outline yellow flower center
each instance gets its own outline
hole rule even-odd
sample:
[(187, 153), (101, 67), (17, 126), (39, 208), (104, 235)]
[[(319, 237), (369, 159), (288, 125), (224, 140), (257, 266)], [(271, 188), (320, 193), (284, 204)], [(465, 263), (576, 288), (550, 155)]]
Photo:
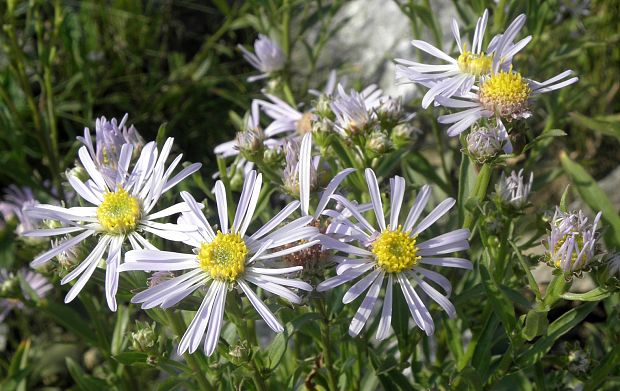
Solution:
[(375, 256), (379, 266), (389, 273), (396, 273), (408, 269), (417, 264), (421, 257), (416, 255), (418, 250), (416, 246), (416, 240), (417, 236), (410, 237), (410, 231), (404, 232), (401, 225), (395, 230), (386, 230), (379, 235), (372, 245), (372, 252)]
[(224, 234), (219, 230), (214, 240), (209, 243), (203, 243), (198, 253), (198, 259), (200, 263), (200, 267), (214, 279), (234, 281), (240, 274), (244, 272), (246, 259), (248, 252), (246, 244), (238, 233), (232, 233)]
[(495, 112), (504, 117), (508, 117), (525, 109), (531, 90), (528, 83), (519, 73), (511, 71), (507, 72), (502, 71), (491, 76), (483, 82), (480, 88), (480, 100), (485, 109)]
[(484, 74), (488, 74), (490, 72), (492, 63), (493, 55), (485, 55), (484, 52), (478, 54), (474, 54), (465, 50), (458, 58), (458, 62), (459, 68), (462, 72), (477, 76)]
[(302, 117), (297, 121), (296, 126), (296, 128), (297, 132), (301, 135), (312, 132), (312, 130), (314, 119), (314, 114), (310, 113), (311, 112), (307, 112), (302, 115)]
[(141, 216), (141, 210), (139, 200), (132, 196), (121, 187), (115, 192), (108, 192), (103, 195), (104, 199), (97, 209), (96, 213), (99, 221), (104, 230), (111, 234), (124, 234), (133, 230), (136, 228)]

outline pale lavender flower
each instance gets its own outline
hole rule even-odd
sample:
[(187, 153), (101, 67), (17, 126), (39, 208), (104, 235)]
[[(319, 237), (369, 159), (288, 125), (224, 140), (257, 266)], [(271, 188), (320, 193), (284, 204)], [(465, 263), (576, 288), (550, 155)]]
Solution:
[(530, 192), (533, 180), (533, 173), (530, 173), (529, 180), (530, 181), (524, 182), (523, 173), (523, 168), (517, 172), (513, 170), (507, 178), (503, 172), (498, 187), (498, 193), (503, 203), (519, 209), (524, 207), (527, 203), (527, 199)]
[[(396, 281), (401, 289), (415, 323), (429, 335), (434, 334), (434, 323), (426, 305), (416, 291), (416, 287), (434, 301), (452, 317), (456, 316), (456, 310), (448, 299), (452, 288), (450, 282), (440, 274), (421, 265), (439, 266), (472, 269), (472, 263), (465, 259), (443, 256), (450, 253), (469, 249), (469, 230), (458, 229), (418, 243), (417, 237), (444, 215), (455, 203), (454, 199), (448, 198), (442, 202), (422, 220), (418, 221), (430, 197), (430, 186), (424, 186), (420, 191), (403, 224), (398, 221), (405, 193), (405, 178), (396, 176), (390, 180), (390, 212), (388, 222), (383, 210), (383, 204), (375, 173), (370, 169), (366, 169), (366, 179), (374, 213), (379, 229), (374, 228), (360, 211), (360, 206), (337, 194), (331, 197), (343, 205), (358, 222), (347, 224), (352, 233), (352, 240), (336, 240), (327, 236), (322, 239), (322, 244), (345, 255), (331, 258), (338, 263), (335, 276), (328, 279), (318, 285), (317, 291), (325, 291), (360, 278), (344, 295), (343, 303), (348, 304), (367, 292), (349, 327), (349, 335), (357, 336), (368, 320), (377, 302), (386, 279), (385, 293), (376, 338), (382, 340), (389, 335), (392, 316), (393, 286)], [(444, 295), (426, 281), (430, 280), (444, 291)]]
[(79, 158), (90, 178), (86, 183), (74, 176), (68, 176), (69, 183), (84, 200), (95, 206), (65, 208), (57, 206), (40, 204), (26, 209), (27, 215), (34, 218), (56, 220), (63, 224), (60, 228), (32, 230), (23, 236), (43, 237), (76, 234), (35, 258), (31, 263), (31, 267), (37, 267), (66, 252), (92, 236), (98, 236), (98, 243), (82, 262), (61, 280), (62, 285), (79, 278), (65, 298), (65, 302), (71, 302), (83, 288), (94, 272), (107, 250), (105, 291), (108, 305), (113, 312), (117, 307), (115, 296), (118, 288), (118, 268), (122, 261), (123, 244), (128, 241), (134, 249), (156, 249), (141, 234), (148, 232), (169, 240), (181, 241), (187, 238), (185, 232), (195, 230), (194, 226), (160, 223), (155, 220), (187, 210), (187, 205), (182, 202), (156, 212), (152, 212), (163, 194), (202, 166), (198, 163), (191, 164), (172, 177), (172, 173), (181, 161), (182, 155), (177, 156), (166, 169), (166, 162), (174, 143), (170, 137), (159, 152), (154, 141), (145, 145), (132, 170), (129, 170), (134, 146), (128, 143), (122, 145), (115, 175), (109, 172), (108, 181), (95, 164), (87, 147), (83, 146), (79, 151)]
[(398, 80), (420, 84), (426, 87), (430, 88), (423, 98), (422, 105), (425, 109), (439, 96), (447, 98), (463, 95), (470, 92), (474, 86), (475, 81), (486, 75), (498, 72), (501, 69), (509, 69), (513, 56), (527, 45), (531, 39), (531, 35), (516, 43), (512, 42), (525, 23), (526, 16), (522, 14), (515, 19), (503, 34), (495, 36), (488, 45), (486, 52), (481, 51), (489, 13), (486, 9), (483, 14), (477, 21), (470, 51), (466, 43), (462, 43), (458, 24), (454, 18), (452, 22), (452, 32), (459, 50), (459, 58), (454, 58), (429, 43), (419, 40), (412, 40), (411, 45), (449, 64), (425, 64), (403, 59), (396, 59), (397, 64), (396, 75)]
[[(275, 268), (271, 266), (277, 259), (315, 245), (318, 241), (306, 241), (317, 233), (317, 228), (308, 226), (312, 217), (302, 217), (275, 229), (299, 207), (299, 202), (295, 201), (287, 206), (261, 228), (248, 236), (247, 231), (255, 212), (262, 184), (262, 175), (252, 171), (246, 178), (232, 225), (229, 226), (227, 193), (222, 182), (218, 181), (215, 186), (215, 194), (220, 225), (216, 234), (193, 197), (187, 191), (180, 194), (191, 211), (184, 211), (179, 219), (181, 224), (194, 224), (199, 230), (190, 233), (184, 242), (194, 249), (186, 253), (145, 250), (127, 252), (127, 262), (120, 266), (120, 270), (168, 271), (189, 270), (187, 272), (139, 293), (131, 299), (133, 303), (142, 303), (142, 309), (157, 307), (169, 308), (175, 305), (198, 289), (204, 287), (207, 291), (201, 305), (179, 344), (178, 353), (195, 352), (204, 338), (204, 352), (211, 356), (217, 345), (221, 329), (226, 298), (230, 291), (238, 293), (239, 288), (271, 329), (277, 333), (285, 330), (271, 311), (251, 288), (249, 284), (255, 285), (263, 290), (277, 295), (293, 303), (301, 303), (301, 298), (289, 288), (311, 291), (313, 287), (299, 280), (280, 277), (302, 270), (302, 267)], [(300, 244), (291, 245), (300, 241), (305, 241)]]
[(602, 215), (600, 211), (595, 217), (593, 223), (589, 223), (583, 211), (562, 212), (557, 206), (554, 215), (550, 222), (551, 230), (546, 241), (547, 257), (549, 264), (561, 270), (565, 273), (577, 273), (586, 268), (595, 255), (596, 246), (598, 237), (596, 230)]
[[(25, 269), (21, 269), (18, 273), (28, 286), (30, 290), (22, 288), (22, 295), (29, 300), (35, 300), (43, 298), (47, 295), (52, 288), (52, 286), (45, 277), (40, 274), (30, 270)], [(2, 323), (8, 314), (13, 310), (24, 310), (24, 304), (20, 299), (6, 298), (0, 298), (0, 323)], [(18, 283), (16, 276), (4, 269), (0, 269), (0, 286), (1, 286), (7, 283)], [(31, 296), (33, 291), (36, 297)]]
[(84, 137), (77, 137), (84, 144), (97, 168), (104, 174), (104, 178), (111, 186), (114, 182), (114, 178), (118, 168), (117, 164), (120, 158), (121, 149), (124, 144), (131, 144), (135, 153), (138, 153), (144, 144), (144, 141), (132, 124), (128, 129), (126, 125), (128, 114), (125, 114), (118, 124), (115, 117), (109, 121), (103, 116), (96, 119), (95, 126), (95, 142), (94, 145), (89, 128), (84, 128)]
[(16, 229), (16, 234), (22, 234), (23, 232), (35, 229), (40, 220), (41, 219), (32, 218), (26, 215), (23, 211), (24, 207), (29, 207), (38, 204), (31, 189), (27, 187), (19, 187), (15, 185), (11, 185), (5, 190), (5, 194), (2, 201), (0, 201), (0, 215), (2, 216), (2, 220), (0, 220), (0, 228), (8, 221), (13, 218), (17, 219), (19, 223)]
[(252, 76), (247, 79), (250, 82), (252, 82), (269, 77), (273, 73), (279, 71), (284, 68), (286, 58), (282, 50), (275, 42), (264, 35), (259, 34), (259, 38), (254, 42), (254, 49), (255, 53), (250, 52), (241, 45), (237, 46), (242, 52), (244, 57), (253, 67), (262, 72), (262, 74), (256, 76)]

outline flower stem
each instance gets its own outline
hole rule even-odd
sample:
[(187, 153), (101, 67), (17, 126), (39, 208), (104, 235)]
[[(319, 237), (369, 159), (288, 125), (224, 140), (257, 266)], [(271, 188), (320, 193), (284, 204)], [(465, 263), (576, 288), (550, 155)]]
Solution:
[[(184, 353), (183, 356), (191, 369), (194, 373), (195, 379), (196, 379), (201, 390), (211, 390), (215, 388), (210, 383), (201, 367), (200, 363), (191, 353)], [(174, 313), (171, 311), (166, 311), (166, 315), (175, 335), (180, 338), (183, 334), (185, 329), (184, 322), (178, 313)]]
[[(469, 199), (478, 203), (482, 202), (486, 196), (489, 183), (492, 171), (491, 166), (485, 163), (481, 168), (479, 172), (475, 182), (474, 189)], [(465, 213), (463, 227), (471, 230), (476, 220), (474, 213), (467, 209), (467, 203), (465, 206)], [(469, 200), (464, 202), (468, 203)], [(464, 180), (461, 177), (460, 180)]]
[(336, 375), (334, 369), (333, 359), (331, 353), (330, 329), (329, 320), (329, 316), (326, 310), (325, 302), (322, 298), (318, 300), (318, 308), (322, 316), (321, 327), (321, 339), (323, 346), (323, 355), (325, 362), (325, 367), (327, 371), (328, 382), (330, 390), (337, 390), (338, 388)]

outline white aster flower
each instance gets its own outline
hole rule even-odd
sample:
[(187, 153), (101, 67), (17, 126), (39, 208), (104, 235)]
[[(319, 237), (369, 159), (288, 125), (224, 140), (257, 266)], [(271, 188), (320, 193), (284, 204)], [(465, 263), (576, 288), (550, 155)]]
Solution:
[(561, 270), (565, 273), (577, 273), (586, 268), (595, 255), (596, 245), (598, 237), (596, 230), (602, 215), (601, 211), (596, 215), (592, 224), (588, 223), (588, 219), (582, 211), (564, 213), (557, 206), (554, 215), (550, 222), (551, 230), (546, 240), (548, 261), (550, 265)]
[(73, 270), (60, 281), (62, 285), (80, 277), (65, 297), (65, 302), (69, 302), (75, 298), (92, 275), (103, 256), (107, 251), (105, 289), (108, 306), (114, 312), (117, 307), (115, 296), (118, 288), (118, 267), (122, 261), (122, 246), (127, 240), (134, 249), (156, 249), (142, 235), (145, 231), (169, 240), (184, 240), (188, 237), (184, 232), (194, 230), (196, 227), (154, 222), (155, 220), (187, 210), (185, 203), (180, 203), (156, 212), (152, 212), (162, 194), (199, 169), (201, 164), (195, 163), (185, 168), (172, 178), (172, 173), (181, 160), (182, 155), (177, 156), (166, 169), (165, 163), (173, 144), (173, 139), (169, 137), (159, 154), (155, 141), (146, 144), (132, 170), (129, 171), (133, 149), (132, 144), (124, 144), (121, 148), (116, 172), (111, 184), (96, 166), (86, 146), (79, 149), (79, 158), (90, 178), (85, 184), (73, 175), (68, 177), (70, 185), (84, 200), (95, 206), (66, 208), (44, 204), (36, 205), (26, 210), (27, 214), (35, 218), (54, 220), (61, 222), (63, 226), (59, 228), (34, 230), (23, 234), (26, 236), (41, 237), (76, 234), (35, 258), (31, 263), (31, 267), (37, 267), (72, 248), (92, 236), (98, 236), (98, 243), (87, 257)]
[(476, 92), (468, 92), (458, 99), (436, 96), (436, 102), (445, 107), (463, 109), (463, 111), (438, 117), (439, 122), (445, 124), (453, 124), (447, 130), (448, 136), (456, 136), (482, 118), (496, 117), (498, 124), (503, 118), (509, 121), (520, 118), (528, 118), (531, 114), (528, 109), (529, 101), (536, 96), (565, 87), (578, 81), (577, 77), (565, 79), (574, 73), (570, 70), (563, 72), (541, 83), (524, 78), (517, 72), (510, 70), (495, 73), (483, 79), (479, 88)]
[[(359, 207), (340, 195), (332, 196), (350, 211), (358, 224), (350, 223), (359, 245), (335, 240), (328, 237), (323, 239), (323, 244), (346, 255), (332, 258), (338, 263), (335, 277), (330, 278), (318, 285), (317, 291), (325, 291), (362, 277), (344, 294), (343, 303), (349, 303), (368, 291), (349, 327), (349, 335), (354, 336), (359, 334), (371, 315), (386, 279), (387, 283), (376, 338), (380, 340), (389, 336), (392, 313), (393, 286), (396, 281), (403, 293), (415, 323), (429, 335), (434, 333), (434, 322), (425, 304), (415, 288), (419, 289), (446, 311), (450, 317), (456, 316), (456, 310), (447, 297), (451, 294), (451, 283), (440, 274), (421, 266), (426, 265), (472, 269), (472, 263), (465, 259), (444, 256), (444, 254), (469, 249), (468, 229), (458, 229), (419, 243), (418, 236), (445, 214), (455, 203), (454, 199), (448, 198), (442, 202), (422, 220), (418, 222), (430, 196), (430, 186), (424, 186), (418, 194), (415, 201), (404, 222), (400, 223), (399, 218), (405, 191), (405, 180), (397, 175), (390, 180), (390, 209), (389, 222), (385, 218), (379, 187), (374, 172), (366, 168), (366, 176), (374, 213), (379, 229), (375, 229), (359, 211)], [(429, 280), (441, 287), (445, 295), (424, 280)]]
[(419, 40), (414, 40), (410, 43), (418, 49), (448, 63), (441, 65), (420, 63), (404, 59), (395, 59), (398, 64), (396, 71), (397, 79), (416, 83), (430, 88), (423, 98), (422, 105), (425, 109), (434, 101), (437, 96), (448, 97), (463, 95), (471, 91), (476, 81), (487, 75), (509, 67), (515, 54), (524, 48), (531, 39), (531, 35), (516, 43), (512, 42), (525, 23), (526, 16), (522, 14), (515, 19), (504, 33), (494, 37), (488, 45), (486, 52), (481, 50), (488, 19), (488, 13), (486, 9), (477, 22), (470, 51), (465, 43), (462, 43), (458, 24), (454, 18), (452, 22), (452, 32), (459, 50), (459, 56), (455, 59), (429, 43)]
[(115, 117), (109, 121), (103, 116), (96, 119), (95, 126), (95, 142), (94, 145), (89, 128), (84, 128), (84, 137), (77, 137), (87, 148), (90, 155), (97, 168), (101, 171), (108, 184), (113, 184), (117, 169), (117, 164), (120, 158), (120, 154), (122, 146), (127, 143), (132, 145), (134, 149), (134, 153), (138, 153), (144, 144), (144, 141), (132, 124), (128, 129), (126, 125), (128, 114), (125, 114), (118, 124)]
[(377, 109), (385, 98), (381, 89), (378, 89), (376, 85), (370, 85), (360, 92), (351, 89), (348, 95), (340, 83), (337, 88), (337, 94), (334, 98), (331, 104), (332, 110), (336, 117), (335, 126), (336, 131), (343, 136), (354, 134), (361, 132), (377, 119), (375, 109)]
[(284, 67), (286, 59), (282, 50), (275, 42), (264, 35), (259, 34), (259, 38), (255, 41), (254, 46), (255, 53), (252, 53), (239, 44), (238, 47), (242, 52), (245, 59), (247, 61), (255, 68), (263, 73), (260, 75), (250, 77), (246, 80), (252, 82), (269, 77), (271, 73), (279, 71)]
[(171, 271), (188, 270), (183, 274), (163, 282), (134, 296), (131, 302), (142, 303), (142, 308), (172, 307), (201, 287), (205, 287), (207, 291), (201, 305), (179, 344), (178, 353), (195, 352), (204, 337), (204, 351), (208, 356), (214, 352), (219, 338), (226, 298), (230, 290), (239, 288), (272, 330), (282, 333), (283, 327), (270, 310), (249, 286), (253, 284), (265, 291), (278, 295), (294, 303), (301, 303), (301, 298), (289, 288), (311, 291), (313, 287), (299, 280), (280, 277), (303, 269), (300, 267), (273, 268), (268, 265), (277, 259), (315, 245), (319, 241), (310, 241), (290, 247), (292, 243), (312, 238), (318, 230), (308, 225), (312, 217), (302, 217), (276, 229), (286, 219), (298, 208), (299, 202), (295, 201), (287, 206), (267, 223), (251, 235), (246, 233), (254, 214), (262, 184), (262, 176), (253, 171), (246, 177), (233, 222), (229, 227), (227, 194), (223, 182), (217, 181), (215, 191), (219, 221), (219, 231), (215, 232), (192, 196), (184, 191), (180, 194), (191, 210), (182, 214), (181, 220), (197, 226), (199, 230), (188, 234), (189, 239), (184, 242), (194, 248), (193, 252), (185, 253), (145, 250), (128, 252), (126, 261), (119, 270)]
[[(24, 282), (28, 285), (28, 289), (22, 287), (21, 290), (23, 297), (29, 300), (35, 300), (43, 298), (47, 295), (52, 288), (52, 286), (44, 276), (31, 270), (23, 269), (18, 272)], [(8, 314), (13, 310), (20, 310), (24, 309), (24, 304), (20, 299), (6, 298), (0, 298), (0, 323), (2, 323)], [(2, 287), (6, 284), (18, 284), (17, 278), (13, 273), (9, 272), (5, 269), (0, 269), (0, 287)], [(36, 297), (31, 296), (33, 292)]]
[(497, 191), (503, 203), (519, 209), (523, 208), (526, 205), (528, 196), (530, 192), (533, 180), (533, 173), (530, 173), (529, 180), (530, 181), (524, 182), (523, 173), (523, 168), (517, 172), (513, 170), (507, 178), (503, 172), (497, 189)]

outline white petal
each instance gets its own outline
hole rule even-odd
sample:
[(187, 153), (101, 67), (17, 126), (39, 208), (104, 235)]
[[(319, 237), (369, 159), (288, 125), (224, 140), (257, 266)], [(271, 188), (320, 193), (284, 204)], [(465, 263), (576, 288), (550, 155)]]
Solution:
[(72, 175), (68, 175), (67, 178), (70, 184), (77, 193), (84, 199), (93, 204), (98, 205), (104, 200), (100, 196), (92, 191), (82, 182), (76, 177)]
[(416, 235), (422, 232), (429, 227), (446, 213), (450, 210), (455, 203), (455, 200), (451, 198), (447, 198), (447, 199), (443, 201), (420, 222), (415, 228), (412, 232), (412, 235)]
[(332, 196), (342, 181), (351, 173), (356, 170), (352, 168), (349, 168), (342, 171), (335, 176), (329, 183), (322, 195), (314, 215), (315, 218), (318, 218), (321, 214), (326, 206), (329, 200)]
[(376, 340), (382, 340), (388, 337), (390, 330), (392, 316), (393, 288), (393, 277), (391, 273), (388, 276), (388, 280), (384, 298), (382, 312), (376, 335)]
[(254, 183), (253, 190), (247, 206), (246, 213), (243, 219), (243, 221), (238, 231), (242, 237), (244, 236), (249, 225), (253, 217), (260, 193), (262, 185), (262, 174), (258, 174)]
[(267, 324), (272, 330), (276, 332), (281, 332), (285, 330), (280, 323), (269, 309), (256, 295), (250, 288), (245, 281), (240, 279), (238, 282), (239, 285), (251, 303)]
[(31, 267), (35, 268), (47, 262), (59, 254), (73, 247), (95, 233), (95, 231), (89, 230), (76, 236), (66, 240), (44, 253), (35, 258), (30, 264)]
[(420, 190), (416, 197), (414, 204), (409, 212), (402, 230), (407, 231), (411, 230), (414, 225), (417, 221), (422, 212), (426, 206), (429, 198), (431, 189), (429, 185), (424, 185)]
[(418, 284), (428, 296), (443, 308), (450, 318), (454, 318), (456, 315), (456, 310), (452, 303), (444, 296), (429, 284), (414, 275), (414, 278)]
[(232, 232), (237, 232), (239, 227), (240, 227), (243, 219), (246, 214), (248, 204), (252, 195), (257, 174), (253, 169), (246, 177), (243, 186), (242, 192), (240, 198), (238, 202), (236, 211), (232, 227)]
[(77, 266), (69, 273), (61, 279), (61, 286), (73, 280), (78, 276), (84, 272), (93, 262), (98, 263), (101, 259), (107, 247), (110, 242), (111, 238), (110, 236), (104, 236), (99, 241), (88, 256)]
[(81, 291), (92, 275), (98, 264), (98, 259), (103, 255), (103, 251), (106, 251), (104, 246), (99, 254), (95, 254), (99, 257), (93, 257), (93, 260), (88, 267), (73, 286), (70, 290), (65, 297), (64, 302), (67, 303), (71, 302)]
[(221, 232), (225, 234), (228, 233), (228, 210), (225, 186), (221, 180), (218, 180), (215, 185), (215, 193), (217, 206), (220, 224), (220, 228)]
[(357, 312), (351, 322), (349, 329), (349, 334), (354, 337), (358, 335), (366, 323), (375, 305), (380, 292), (383, 281), (383, 273), (374, 282), (368, 291)]
[(207, 332), (203, 348), (207, 356), (212, 355), (218, 343), (222, 325), (223, 315), (227, 293), (227, 289), (226, 285), (222, 285), (218, 291), (218, 295), (214, 302), (214, 308), (211, 315)]
[(89, 175), (91, 179), (95, 182), (101, 191), (109, 190), (105, 180), (101, 173), (99, 172), (88, 151), (86, 147), (81, 147), (78, 152), (78, 155), (83, 166)]
[(299, 153), (298, 164), (299, 173), (298, 174), (300, 190), (300, 198), (302, 215), (308, 215), (310, 193), (311, 159), (312, 137), (312, 133), (308, 133), (303, 137)]
[(369, 270), (375, 266), (374, 262), (356, 268), (352, 268), (347, 270), (341, 274), (330, 278), (322, 282), (317, 286), (316, 290), (319, 292), (323, 292), (334, 288), (347, 282), (351, 281), (355, 279)]
[(276, 227), (283, 221), (291, 214), (296, 210), (299, 205), (299, 201), (294, 201), (290, 203), (268, 222), (251, 236), (251, 238), (256, 240), (267, 234)]
[(468, 260), (460, 258), (450, 257), (439, 257), (433, 258), (421, 257), (420, 263), (424, 264), (440, 266), (447, 267), (461, 268), (471, 270), (473, 270), (473, 264)]
[(382, 269), (377, 268), (354, 284), (349, 289), (345, 294), (342, 300), (343, 304), (347, 304), (353, 301), (363, 293), (376, 279), (380, 274), (382, 279), (384, 273)]
[(105, 287), (106, 299), (108, 306), (111, 311), (116, 311), (117, 307), (116, 298), (116, 294), (118, 290), (119, 275), (117, 270), (121, 259), (121, 253), (123, 241), (122, 237), (118, 236), (113, 238), (110, 245), (108, 253), (108, 258), (106, 264), (106, 270)]
[(411, 40), (411, 44), (415, 47), (436, 57), (444, 60), (451, 63), (457, 63), (457, 61), (442, 51), (430, 44), (424, 41), (418, 40)]
[(399, 215), (404, 195), (405, 185), (405, 179), (399, 176), (395, 176), (394, 178), (390, 179), (391, 194), (390, 207), (390, 228), (393, 230), (397, 228), (398, 226)]
[(404, 277), (402, 273), (398, 273), (397, 278), (413, 319), (419, 327), (425, 331), (427, 335), (431, 336), (434, 332), (434, 323), (428, 311), (408, 280)]
[(377, 180), (373, 170), (368, 167), (365, 171), (365, 175), (374, 211), (381, 231), (386, 230), (385, 219), (380, 192)]
[(211, 226), (204, 215), (201, 211), (201, 209), (198, 204), (192, 196), (188, 192), (182, 191), (180, 194), (191, 210), (192, 217), (196, 219), (201, 225), (204, 230), (209, 236), (212, 240), (216, 237)]

